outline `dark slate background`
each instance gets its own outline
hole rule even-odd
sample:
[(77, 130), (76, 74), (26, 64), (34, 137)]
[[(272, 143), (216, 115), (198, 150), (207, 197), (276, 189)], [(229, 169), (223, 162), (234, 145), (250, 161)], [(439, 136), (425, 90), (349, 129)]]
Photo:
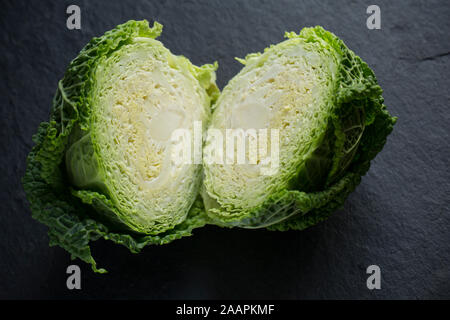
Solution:
[[(357, 299), (450, 298), (450, 174), (449, 170), (450, 82), (450, 1), (304, 1), (294, 0), (272, 1), (41, 1), (1, 1), (0, 20), (0, 171), (0, 298), (138, 298), (159, 299), (210, 298)], [(321, 25), (338, 35), (373, 68), (384, 91), (384, 96), (389, 109), (399, 120), (383, 151), (372, 164), (371, 170), (343, 207), (327, 221), (305, 231), (280, 233), (261, 230), (226, 230), (211, 226), (196, 230), (194, 236), (160, 247), (148, 247), (140, 255), (132, 255), (126, 248), (101, 240), (93, 244), (93, 253), (100, 266), (110, 270), (106, 275), (94, 274), (85, 263), (74, 261), (82, 268), (82, 291), (66, 290), (66, 267), (72, 263), (68, 254), (59, 247), (49, 248), (46, 227), (33, 220), (20, 181), (25, 169), (25, 158), (32, 146), (31, 137), (40, 122), (48, 119), (53, 93), (69, 62), (90, 39), (128, 20), (143, 18), (165, 24), (161, 39), (174, 53), (185, 55), (197, 64), (219, 61), (218, 84), (222, 88), (241, 67), (234, 59), (281, 41), (285, 30), (298, 30), (306, 26)], [(66, 29), (66, 6), (76, 3), (82, 8), (82, 31)], [(382, 289), (371, 291), (366, 288), (366, 267), (372, 264), (380, 265), (382, 273)], [(368, 30), (366, 26), (366, 8), (373, 3), (380, 5), (382, 18), (381, 30)]]

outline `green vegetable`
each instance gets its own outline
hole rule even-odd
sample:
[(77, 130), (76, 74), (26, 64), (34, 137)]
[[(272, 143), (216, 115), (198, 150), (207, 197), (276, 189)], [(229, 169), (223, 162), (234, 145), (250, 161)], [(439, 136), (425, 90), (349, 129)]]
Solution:
[(146, 21), (130, 21), (91, 41), (70, 64), (63, 79), (59, 82), (49, 122), (42, 123), (34, 140), (36, 144), (28, 158), (28, 166), (23, 182), (34, 217), (48, 226), (51, 245), (59, 245), (75, 256), (91, 264), (93, 269), (100, 272), (90, 252), (89, 242), (102, 237), (124, 245), (136, 253), (148, 244), (163, 244), (190, 234), (192, 229), (206, 224), (202, 201), (196, 200), (201, 183), (201, 165), (175, 165), (170, 157), (171, 132), (179, 128), (191, 129), (195, 120), (207, 125), (210, 117), (210, 102), (219, 94), (215, 82), (215, 65), (194, 66), (185, 57), (172, 55), (159, 41), (153, 40), (162, 32), (162, 26), (157, 23), (150, 29)]
[[(383, 103), (382, 92), (371, 69), (335, 36), (320, 27), (302, 29), (301, 34), (287, 33), (288, 40), (267, 49), (261, 54), (251, 54), (240, 60), (246, 66), (229, 83), (220, 95), (215, 82), (216, 64), (197, 67), (184, 57), (174, 55), (157, 40), (163, 28), (157, 23), (150, 29), (146, 21), (129, 21), (91, 41), (70, 64), (57, 89), (49, 122), (42, 123), (33, 139), (36, 143), (29, 155), (23, 183), (34, 217), (49, 227), (50, 245), (59, 245), (73, 256), (91, 264), (94, 271), (101, 272), (91, 254), (89, 243), (100, 238), (108, 239), (125, 246), (136, 253), (149, 244), (164, 244), (191, 234), (192, 230), (210, 223), (228, 227), (260, 228), (265, 227), (271, 230), (303, 229), (324, 219), (343, 204), (349, 193), (353, 191), (369, 168), (370, 162), (383, 147), (396, 119), (389, 115)], [(213, 129), (226, 135), (228, 129), (270, 133), (254, 147), (246, 150), (245, 159), (255, 159), (253, 163), (216, 163), (204, 152), (203, 165), (179, 163), (172, 157), (173, 133), (178, 129), (192, 130), (201, 120), (203, 130), (209, 129), (203, 151), (215, 149)]]
[[(261, 54), (250, 54), (244, 60), (238, 59), (246, 66), (226, 86), (215, 105), (210, 128), (223, 131), (230, 129), (279, 129), (279, 159), (270, 159), (280, 164), (274, 174), (266, 174), (260, 169), (268, 164), (262, 153), (254, 164), (204, 163), (203, 199), (209, 216), (219, 225), (252, 228), (267, 227), (271, 230), (303, 229), (324, 219), (343, 204), (348, 194), (354, 190), (369, 167), (370, 161), (382, 148), (396, 120), (388, 114), (383, 103), (382, 92), (371, 69), (336, 36), (320, 27), (302, 29), (300, 34), (286, 33), (288, 40), (268, 48)], [(208, 136), (207, 149), (212, 143)]]

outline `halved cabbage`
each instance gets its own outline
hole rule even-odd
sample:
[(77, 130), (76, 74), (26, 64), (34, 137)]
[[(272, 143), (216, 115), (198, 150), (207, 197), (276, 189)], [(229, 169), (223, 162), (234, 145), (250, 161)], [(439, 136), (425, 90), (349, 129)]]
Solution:
[[(129, 21), (91, 41), (70, 64), (57, 89), (49, 122), (42, 122), (34, 139), (36, 144), (29, 154), (23, 184), (35, 219), (49, 226), (50, 245), (60, 245), (72, 255), (91, 264), (94, 270), (101, 272), (91, 254), (89, 242), (100, 238), (109, 239), (137, 253), (148, 244), (163, 244), (190, 234), (193, 229), (212, 223), (222, 226), (253, 228), (267, 227), (272, 230), (303, 229), (324, 219), (341, 205), (358, 184), (369, 167), (370, 162), (383, 147), (395, 121), (388, 113), (383, 103), (382, 92), (372, 71), (334, 35), (319, 27), (303, 29), (300, 34), (288, 33), (288, 40), (265, 50), (263, 54), (250, 54), (242, 61), (246, 66), (225, 88), (214, 106), (214, 112), (211, 119), (210, 106), (220, 96), (215, 81), (216, 64), (196, 67), (183, 57), (174, 55), (156, 39), (163, 27), (157, 23), (150, 29), (147, 21)], [(179, 128), (194, 133), (200, 121), (204, 131), (209, 125), (203, 160), (203, 176), (201, 164), (192, 164), (174, 159), (172, 134)], [(227, 145), (236, 138), (244, 142), (244, 155), (236, 159), (249, 163), (234, 164), (239, 143)], [(225, 155), (220, 162), (210, 161), (221, 156)], [(231, 131), (231, 139), (223, 139)], [(198, 195), (200, 188), (203, 199)]]
[(177, 129), (192, 130), (195, 122), (200, 120), (205, 127), (210, 119), (210, 103), (219, 94), (215, 82), (215, 65), (194, 66), (186, 57), (174, 55), (155, 39), (162, 32), (162, 26), (156, 22), (150, 29), (147, 21), (130, 21), (91, 41), (70, 64), (63, 79), (59, 82), (49, 123), (43, 122), (35, 139), (36, 144), (28, 158), (28, 167), (23, 182), (35, 218), (48, 225), (51, 244), (59, 244), (73, 255), (91, 264), (97, 270), (90, 252), (89, 241), (103, 237), (124, 245), (135, 253), (150, 243), (162, 244), (190, 234), (192, 229), (206, 224), (201, 201), (196, 201), (201, 183), (201, 164), (181, 164), (173, 160), (171, 150), (174, 142), (170, 135)]
[[(301, 229), (322, 219), (332, 211), (330, 206), (344, 201), (347, 195), (358, 183), (370, 160), (381, 148), (396, 119), (388, 116), (382, 103), (381, 90), (372, 71), (335, 36), (320, 27), (303, 29), (300, 34), (287, 33), (288, 40), (268, 48), (261, 54), (249, 54), (245, 60), (238, 59), (246, 65), (227, 85), (215, 105), (209, 132), (213, 129), (222, 131), (224, 137), (229, 129), (242, 130), (247, 134), (246, 160), (256, 156), (256, 161), (252, 163), (216, 163), (204, 160), (204, 176), (203, 197), (208, 214), (220, 225), (256, 228), (275, 225), (283, 229), (281, 222), (301, 220), (293, 228)], [(271, 139), (259, 139), (257, 146), (252, 149), (250, 139), (256, 139), (249, 132), (262, 130), (280, 132)], [(208, 136), (206, 150), (214, 148), (217, 144)], [(279, 149), (275, 159), (266, 150), (272, 147)], [(274, 170), (269, 174), (263, 170), (272, 165)], [(376, 117), (383, 119), (383, 123), (373, 122)], [(219, 153), (227, 154), (227, 149), (225, 145)], [(369, 138), (371, 145), (360, 145)], [(368, 148), (376, 150), (374, 155)]]

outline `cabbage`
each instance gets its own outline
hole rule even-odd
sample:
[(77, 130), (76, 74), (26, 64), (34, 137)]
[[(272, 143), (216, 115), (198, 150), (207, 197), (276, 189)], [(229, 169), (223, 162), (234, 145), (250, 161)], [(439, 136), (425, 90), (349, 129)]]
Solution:
[[(359, 183), (362, 175), (368, 170), (370, 161), (382, 148), (395, 122), (395, 118), (389, 116), (383, 103), (382, 92), (371, 69), (336, 36), (320, 27), (302, 29), (300, 34), (286, 33), (287, 40), (266, 49), (264, 53), (250, 54), (244, 59), (239, 59), (245, 66), (225, 87), (215, 105), (209, 131), (220, 130), (225, 137), (227, 130), (276, 129), (279, 133), (278, 140), (269, 141), (268, 145), (278, 146), (278, 159), (267, 159), (267, 153), (261, 152), (255, 162), (246, 164), (204, 161), (204, 180), (202, 193), (208, 214), (216, 224), (249, 228), (267, 227), (272, 230), (303, 229), (324, 219), (342, 205), (348, 195)], [(276, 162), (277, 170), (270, 174), (265, 173), (262, 169), (272, 162)], [(215, 141), (208, 136), (206, 150), (211, 149)], [(247, 159), (252, 148), (248, 147), (245, 151)], [(250, 134), (247, 138), (247, 146), (251, 138)], [(225, 146), (221, 153), (226, 153)]]
[[(23, 184), (34, 218), (48, 226), (50, 243), (66, 249), (72, 256), (91, 264), (93, 271), (103, 272), (91, 255), (90, 242), (103, 238), (125, 246), (136, 253), (149, 244), (164, 244), (191, 234), (193, 229), (212, 224), (227, 227), (264, 228), (271, 230), (303, 229), (324, 219), (343, 204), (349, 193), (353, 191), (369, 168), (370, 162), (383, 147), (396, 119), (389, 115), (383, 102), (382, 91), (371, 69), (335, 36), (320, 27), (302, 29), (300, 34), (286, 33), (288, 40), (268, 48), (262, 53), (250, 54), (244, 59), (239, 59), (245, 66), (226, 86), (221, 95), (215, 83), (216, 63), (197, 67), (184, 57), (174, 55), (157, 40), (163, 28), (156, 21), (151, 29), (146, 20), (127, 22), (91, 41), (69, 65), (63, 79), (58, 84), (49, 121), (42, 123), (33, 139), (35, 144), (28, 157)], [(197, 146), (204, 142), (203, 159), (184, 162), (175, 157), (180, 143), (172, 138), (179, 129), (194, 133), (200, 122), (203, 133)], [(234, 157), (239, 146), (220, 143), (233, 128), (244, 143), (245, 154), (235, 164)], [(193, 150), (189, 140), (181, 140), (181, 150)], [(211, 161), (225, 154), (221, 161)]]
[(27, 170), (23, 182), (33, 213), (33, 217), (49, 226), (50, 243), (65, 248), (73, 256), (92, 264), (94, 270), (104, 273), (104, 269), (97, 269), (90, 252), (89, 241), (104, 237), (126, 246), (135, 253), (149, 243), (162, 244), (190, 234), (192, 229), (205, 224), (203, 205), (197, 198), (201, 182), (201, 165), (176, 164), (171, 158), (171, 133), (180, 128), (191, 130), (195, 120), (207, 125), (210, 117), (210, 104), (219, 91), (215, 85), (215, 65), (194, 66), (184, 57), (174, 55), (156, 39), (163, 27), (157, 23), (150, 29), (147, 21), (130, 21), (91, 41), (70, 64), (63, 79), (59, 82), (49, 122), (42, 123), (34, 140), (36, 144), (29, 156)]

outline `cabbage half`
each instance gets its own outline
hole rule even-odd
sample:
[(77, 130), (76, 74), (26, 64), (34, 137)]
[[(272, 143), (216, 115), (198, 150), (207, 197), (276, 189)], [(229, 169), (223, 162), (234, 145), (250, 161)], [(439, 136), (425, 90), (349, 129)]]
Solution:
[[(276, 141), (269, 138), (265, 149), (278, 144), (279, 158), (270, 159), (265, 152), (257, 153), (257, 160), (250, 164), (250, 143), (251, 135), (246, 136), (246, 164), (223, 163), (204, 160), (204, 172), (203, 199), (209, 215), (218, 225), (252, 228), (268, 227), (273, 230), (303, 229), (324, 219), (341, 205), (347, 196), (359, 184), (361, 176), (368, 170), (370, 160), (381, 150), (395, 122), (395, 118), (390, 117), (383, 103), (382, 92), (371, 69), (338, 38), (320, 27), (302, 29), (300, 34), (286, 33), (288, 40), (268, 48), (261, 54), (250, 54), (244, 60), (238, 59), (246, 66), (225, 86), (215, 106), (210, 128), (221, 131), (225, 137), (227, 129), (246, 130), (277, 129), (279, 133)], [(216, 140), (208, 136), (205, 150), (217, 148)], [(268, 175), (262, 168), (278, 163), (278, 169)], [(256, 149), (260, 150), (263, 144), (258, 142)], [(225, 145), (221, 152), (227, 154)]]
[(70, 64), (63, 79), (59, 83), (54, 100), (50, 121), (41, 124), (38, 133), (34, 138), (36, 144), (28, 158), (28, 168), (23, 182), (35, 218), (49, 226), (50, 243), (67, 249), (72, 255), (92, 264), (94, 270), (99, 271), (90, 253), (89, 241), (102, 237), (123, 244), (135, 252), (150, 243), (162, 244), (189, 234), (192, 229), (206, 224), (201, 201), (196, 200), (201, 183), (201, 165), (175, 163), (171, 157), (172, 133), (179, 128), (191, 130), (195, 121), (200, 121), (206, 126), (210, 117), (210, 102), (219, 94), (215, 82), (215, 65), (194, 66), (184, 57), (174, 55), (156, 39), (163, 27), (157, 23), (150, 29), (147, 21), (130, 21), (91, 41)]

